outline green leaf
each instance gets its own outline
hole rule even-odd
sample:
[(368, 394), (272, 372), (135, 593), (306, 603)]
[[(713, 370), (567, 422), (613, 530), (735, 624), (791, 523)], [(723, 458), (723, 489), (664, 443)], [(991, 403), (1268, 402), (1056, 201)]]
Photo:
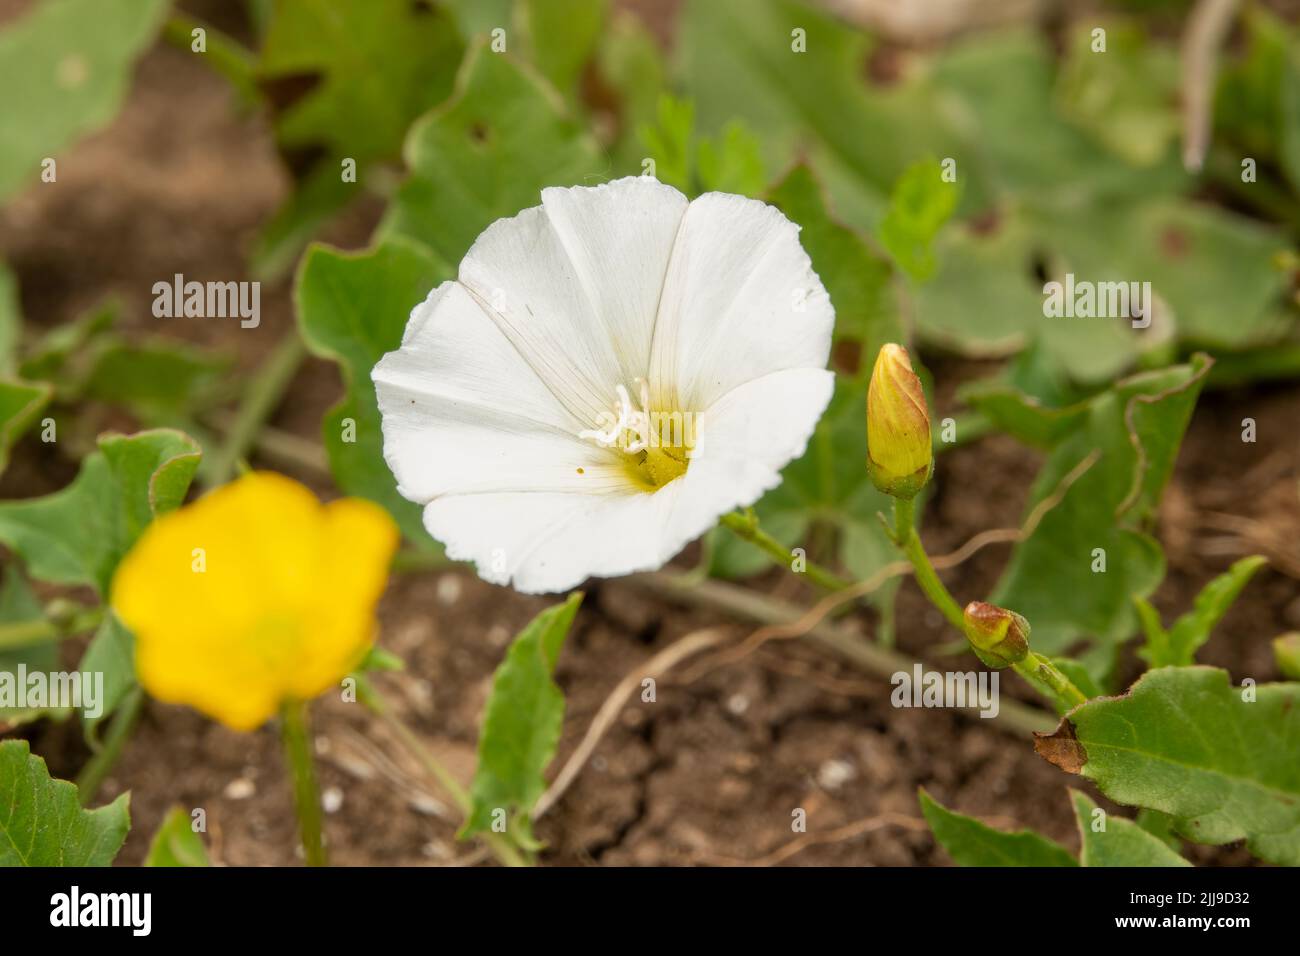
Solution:
[(871, 248), (861, 236), (834, 218), (828, 208), (826, 198), (814, 172), (804, 163), (791, 169), (768, 193), (767, 199), (800, 227), (800, 241), (812, 261), (814, 269), (825, 285), (835, 310), (835, 333), (837, 339), (851, 339), (859, 343), (865, 372), (884, 343), (902, 341), (905, 336), (900, 312), (892, 287), (892, 270), (887, 260)]
[(583, 70), (594, 52), (601, 35), (608, 11), (609, 0), (520, 0), (517, 8), (527, 40), (530, 60), (555, 88), (568, 95), (574, 94)]
[[(1181, 128), (1177, 107), (1179, 72), (1178, 56), (1171, 46), (1149, 42), (1141, 26), (1131, 21), (1091, 22), (1076, 24), (1069, 39), (1065, 60), (1058, 82), (1057, 93), (1063, 115), (1084, 129), (1111, 151), (1135, 166), (1151, 166), (1165, 159)], [(1107, 46), (1103, 56), (1093, 51), (1092, 31), (1099, 26), (1105, 29)]]
[(604, 38), (597, 49), (599, 75), (619, 97), (617, 138), (610, 151), (616, 156), (615, 170), (638, 174), (644, 172), (641, 164), (646, 155), (638, 132), (645, 126), (654, 123), (659, 100), (667, 88), (667, 71), (658, 43), (638, 17), (625, 10), (614, 12)]
[(1174, 830), (1175, 820), (1167, 814), (1147, 809), (1140, 809), (1135, 819), (1136, 824), (1148, 833), (1155, 837), (1175, 852), (1181, 854), (1182, 842)]
[[(1054, 434), (1052, 449), (1032, 489), (1030, 509), (1059, 490), (1068, 475), (1077, 475), (1055, 506), (1046, 512), (1030, 537), (1018, 545), (990, 601), (1020, 612), (1033, 623), (1033, 649), (1051, 656), (1061, 654), (1077, 641), (1086, 638), (1110, 648), (1128, 639), (1138, 627), (1133, 597), (1149, 595), (1163, 578), (1163, 555), (1158, 543), (1143, 531), (1167, 479), (1210, 360), (1199, 355), (1189, 364), (1131, 377), (1083, 403), (1069, 415), (1070, 430)], [(1000, 409), (977, 402), (976, 406), (993, 416)], [(1080, 476), (1087, 459), (1094, 460)]]
[(761, 195), (767, 183), (759, 142), (741, 121), (734, 121), (726, 126), (716, 139), (704, 139), (698, 144), (696, 162), (701, 191), (718, 191), (750, 196)]
[(59, 399), (72, 401), (80, 398), (81, 390), (95, 358), (111, 339), (111, 331), (119, 316), (118, 304), (110, 299), (72, 321), (54, 326), (37, 341), (21, 363), (19, 370), (23, 378), (55, 383)]
[(100, 626), (88, 645), (78, 666), (86, 679), (92, 679), (95, 674), (103, 674), (103, 683), (100, 713), (93, 717), (83, 713), (83, 725), (86, 742), (95, 750), (99, 749), (98, 728), (116, 709), (126, 695), (137, 683), (134, 661), (134, 637), (110, 610), (106, 614)]
[[(929, 91), (911, 83), (887, 90), (869, 90), (861, 78), (869, 42), (864, 34), (805, 4), (787, 0), (690, 0), (682, 13), (677, 44), (685, 93), (695, 101), (699, 131), (714, 136), (738, 118), (760, 138), (766, 169), (784, 169), (803, 157), (823, 176), (838, 212), (857, 228), (873, 228), (884, 209), (892, 183), (918, 155), (958, 156), (957, 141)], [(795, 51), (794, 30), (804, 30), (806, 52)]]
[(1160, 811), (1176, 817), (1178, 834), (1197, 843), (1221, 844), (1244, 839), (1249, 849), (1267, 862), (1300, 866), (1300, 762), (1295, 759), (1295, 741), (1300, 738), (1300, 683), (1263, 684), (1246, 689), (1232, 686), (1226, 670), (1197, 666), (1148, 670), (1123, 697), (1094, 699), (1073, 710), (1053, 737), (1082, 760), (1081, 772), (1117, 803)]
[(308, 91), (287, 103), (275, 122), (280, 143), (287, 148), (318, 147), (335, 157), (334, 170), (338, 175), (337, 158), (351, 157), (361, 166), (368, 159), (396, 157), (410, 123), (448, 96), (464, 48), (452, 18), (435, 4), (415, 4), (405, 0), (282, 0), (276, 2), (261, 52), (258, 74), (275, 99), (277, 86), (286, 90), (310, 80)]
[(1138, 607), (1147, 637), (1146, 644), (1137, 652), (1152, 667), (1192, 665), (1197, 651), (1208, 639), (1211, 631), (1235, 601), (1240, 592), (1258, 569), (1268, 562), (1263, 556), (1249, 556), (1234, 563), (1230, 569), (1207, 584), (1196, 597), (1192, 610), (1181, 616), (1166, 633), (1150, 605), (1141, 598)]
[(960, 152), (930, 151), (936, 155), (961, 157), (965, 176), (990, 182), (989, 188), (1005, 200), (1019, 200), (1046, 218), (1053, 218), (1064, 233), (1074, 229), (1079, 214), (1114, 207), (1114, 201), (1131, 202), (1176, 193), (1187, 186), (1189, 178), (1172, 152), (1163, 162), (1147, 166), (1131, 166), (1061, 113), (1057, 79), (1057, 56), (1043, 33), (1025, 28), (975, 36), (956, 44), (936, 57), (929, 80), (935, 89), (936, 107), (948, 115), (956, 114), (963, 142)]
[(463, 38), (467, 41), (483, 38), (496, 28), (506, 29), (508, 41), (509, 29), (512, 25), (515, 0), (443, 0), (443, 5), (447, 7), (457, 24)]
[(1003, 356), (1022, 350), (1033, 352), (1040, 368), (1053, 378), (1093, 384), (1108, 383), (1132, 364), (1138, 344), (1127, 321), (1047, 317), (1043, 285), (1032, 272), (1041, 241), (1031, 221), (1021, 214), (1000, 215), (978, 229), (954, 226), (944, 230), (934, 244), (938, 267), (933, 279), (916, 290), (917, 331), (922, 340), (977, 358)]
[[(1073, 272), (1080, 279), (1098, 281), (1149, 280), (1152, 294), (1167, 305), (1178, 340), (1192, 346), (1210, 348), (1242, 348), (1276, 340), (1295, 323), (1283, 307), (1289, 275), (1274, 262), (1288, 247), (1283, 234), (1274, 227), (1215, 206), (1166, 198), (1156, 198), (1111, 209), (1078, 210), (1067, 217), (1049, 209), (1033, 220), (1036, 235), (1056, 253), (1059, 273)], [(1105, 324), (1097, 319), (1057, 320), (1087, 325)]]
[(1217, 357), (1208, 385), (1213, 388), (1229, 388), (1259, 382), (1274, 380), (1289, 381), (1300, 377), (1300, 343), (1290, 340)]
[(1252, 5), (1242, 10), (1246, 41), (1240, 56), (1229, 60), (1221, 70), (1214, 123), (1216, 140), (1221, 136), (1230, 140), (1235, 149), (1232, 153), (1255, 158), (1261, 166), (1268, 161), (1280, 166), (1294, 192), (1300, 192), (1300, 45), (1292, 28), (1264, 7)]
[(981, 867), (1070, 867), (1078, 864), (1064, 847), (1030, 830), (1022, 830), (1010, 833), (994, 829), (972, 818), (949, 810), (933, 800), (925, 790), (921, 788), (919, 795), (922, 812), (935, 837), (958, 865)]
[(192, 828), (190, 817), (182, 807), (174, 806), (169, 811), (153, 837), (143, 865), (149, 867), (209, 867), (211, 863), (203, 840)]
[(15, 443), (31, 425), (52, 397), (53, 391), (48, 384), (0, 380), (0, 473), (7, 467), (10, 451)]
[(1188, 867), (1190, 863), (1158, 838), (1145, 830), (1133, 821), (1109, 814), (1102, 817), (1104, 829), (1094, 830), (1094, 812), (1098, 809), (1096, 803), (1085, 794), (1076, 790), (1070, 790), (1082, 843), (1080, 858), (1081, 865), (1087, 867)]
[(0, 200), (25, 184), (40, 183), (41, 163), (80, 137), (109, 121), (115, 115), (129, 87), (134, 59), (154, 40), (169, 0), (43, 0), (26, 16), (0, 29), (0, 89), (23, 92), (6, 98), (4, 123), (0, 125)]
[(398, 192), (380, 229), (383, 236), (404, 235), (423, 242), (444, 262), (457, 264), (477, 236), (493, 221), (539, 204), (541, 188), (554, 185), (588, 184), (606, 179), (607, 167), (590, 135), (564, 114), (562, 101), (550, 87), (505, 55), (493, 54), (480, 46), (471, 51), (459, 75), (454, 98), (419, 120), (411, 129), (404, 151), (411, 175)]
[(8, 268), (0, 261), (0, 374), (5, 375), (11, 374), (15, 369), (17, 351), (22, 333), (22, 316), (16, 279)]
[[(10, 674), (15, 681), (21, 664), (29, 672), (52, 672), (60, 669), (59, 645), (49, 630), (44, 608), (30, 587), (17, 562), (10, 561), (5, 565), (0, 583), (0, 629), (18, 629), (23, 632), (22, 639), (16, 642), (0, 641), (0, 674)], [(48, 711), (0, 707), (0, 730), (39, 718)]]
[(154, 430), (130, 436), (108, 435), (101, 437), (98, 450), (84, 460), (77, 478), (65, 489), (41, 498), (0, 503), (0, 539), (23, 558), (33, 578), (66, 585), (89, 585), (105, 596), (116, 565), (154, 516), (172, 510), (182, 502), (199, 461), (200, 450), (190, 437), (173, 430)]
[(81, 809), (76, 786), (70, 782), (50, 778), (44, 759), (31, 754), (26, 740), (0, 741), (0, 866), (48, 866), (95, 867), (108, 866), (122, 846), (129, 829), (129, 794), (123, 794), (110, 804), (92, 811)]
[(543, 774), (553, 757), (560, 737), (565, 703), (563, 694), (552, 678), (558, 655), (583, 597), (578, 591), (564, 602), (540, 613), (516, 638), (495, 675), (486, 708), (478, 748), (479, 761), (471, 790), (472, 808), (459, 835), (463, 837), (492, 829), (494, 811), (502, 810), (510, 815), (516, 842), (527, 847), (533, 842), (529, 814), (545, 787)]
[(655, 122), (645, 124), (638, 130), (641, 141), (648, 152), (648, 158), (654, 162), (654, 174), (659, 180), (693, 196), (697, 191), (694, 186), (695, 173), (692, 146), (694, 138), (694, 106), (690, 100), (676, 98), (669, 94), (662, 94), (656, 105)]
[(146, 422), (176, 422), (213, 405), (233, 363), (229, 356), (191, 347), (179, 342), (156, 339), (141, 343), (128, 343), (124, 339), (103, 342), (82, 385), (80, 396), (125, 407)]
[(1280, 674), (1287, 680), (1300, 681), (1300, 632), (1293, 631), (1282, 634), (1273, 639), (1271, 643), (1275, 664)]
[(936, 265), (932, 244), (939, 231), (952, 215), (958, 203), (959, 188), (956, 182), (946, 182), (940, 164), (933, 160), (923, 160), (910, 166), (893, 186), (888, 207), (878, 229), (880, 241), (903, 271), (917, 282), (929, 279), (934, 273)]
[(420, 507), (397, 494), (396, 483), (383, 458), (381, 422), (370, 371), (382, 355), (399, 347), (408, 316), (434, 286), (451, 275), (451, 269), (416, 243), (392, 238), (372, 250), (360, 253), (346, 253), (318, 245), (311, 247), (302, 260), (295, 287), (298, 322), (303, 339), (314, 354), (340, 363), (347, 390), (341, 402), (328, 411), (322, 422), (322, 433), (334, 479), (343, 492), (372, 500), (389, 510), (409, 539), (428, 548), (433, 545), (422, 524)]

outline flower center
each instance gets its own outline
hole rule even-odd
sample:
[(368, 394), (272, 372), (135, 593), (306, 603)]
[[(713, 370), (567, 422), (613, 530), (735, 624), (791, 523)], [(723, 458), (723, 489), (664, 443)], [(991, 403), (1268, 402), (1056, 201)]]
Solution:
[(599, 422), (600, 428), (582, 430), (577, 437), (592, 441), (604, 448), (613, 448), (623, 453), (623, 463), (634, 484), (642, 490), (653, 492), (685, 474), (695, 439), (695, 414), (690, 412), (657, 410), (651, 407), (649, 386), (645, 379), (637, 378), (634, 383), (638, 390), (639, 405), (634, 406), (627, 388), (621, 384), (616, 386), (617, 399), (610, 412), (603, 413)]

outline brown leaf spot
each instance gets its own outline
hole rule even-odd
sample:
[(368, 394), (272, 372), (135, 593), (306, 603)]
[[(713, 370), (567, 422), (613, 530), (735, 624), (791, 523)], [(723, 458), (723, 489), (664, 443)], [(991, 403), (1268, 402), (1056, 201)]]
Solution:
[(995, 207), (990, 207), (969, 219), (966, 226), (973, 235), (984, 236), (991, 236), (997, 233), (1002, 224), (1002, 216), (1000, 210)]
[(1034, 748), (1038, 755), (1068, 773), (1079, 774), (1087, 761), (1086, 750), (1077, 739), (1074, 727), (1067, 719), (1062, 719), (1056, 730), (1050, 734), (1035, 732)]
[(1163, 231), (1160, 237), (1160, 247), (1165, 256), (1172, 259), (1181, 259), (1187, 254), (1190, 243), (1186, 233), (1175, 227), (1170, 226)]

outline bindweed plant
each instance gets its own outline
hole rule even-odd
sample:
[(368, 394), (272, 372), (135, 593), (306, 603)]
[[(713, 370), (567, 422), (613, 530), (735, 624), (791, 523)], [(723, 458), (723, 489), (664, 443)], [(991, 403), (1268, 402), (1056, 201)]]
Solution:
[[(671, 63), (644, 23), (603, 0), (409, 3), (404, 0), (250, 2), (249, 37), (233, 37), (151, 0), (47, 0), (0, 33), (0, 88), (38, 63), (43, 78), (0, 128), (0, 195), (58, 186), (51, 154), (113, 117), (134, 61), (156, 38), (227, 77), (240, 107), (266, 115), (291, 188), (260, 227), (245, 264), (253, 282), (291, 281), (295, 323), (279, 339), (239, 295), (218, 316), (265, 357), (251, 373), (174, 333), (185, 318), (207, 319), (215, 285), (160, 275), (154, 312), (171, 337), (136, 337), (116, 300), (39, 334), (22, 322), (17, 278), (0, 267), (0, 462), (57, 455), (73, 477), (58, 490), (0, 501), (0, 865), (108, 865), (129, 834), (128, 793), (94, 807), (146, 710), (165, 723), (186, 706), (237, 735), (278, 733), (304, 862), (329, 862), (317, 761), (335, 701), (363, 711), (370, 746), (400, 745), (465, 841), (504, 866), (532, 865), (548, 852), (537, 822), (562, 800), (623, 708), (675, 668), (724, 668), (778, 637), (827, 651), (870, 675), (881, 701), (997, 714), (1009, 753), (1060, 769), (1062, 818), (1078, 821), (1078, 853), (1036, 832), (995, 829), (920, 790), (914, 814), (959, 865), (1188, 866), (1187, 844), (1241, 844), (1262, 862), (1300, 866), (1300, 635), (1237, 634), (1234, 641), (1271, 646), (1273, 671), (1238, 673), (1200, 663), (1213, 630), (1255, 576), (1297, 575), (1285, 548), (1242, 549), (1169, 621), (1152, 601), (1167, 574), (1156, 518), (1193, 412), (1207, 387), (1296, 376), (1297, 121), (1292, 103), (1300, 39), (1262, 9), (1242, 14), (1243, 52), (1227, 59), (1218, 84), (1253, 107), (1216, 117), (1195, 169), (1179, 161), (1167, 33), (1124, 20), (1111, 53), (1093, 51), (1091, 13), (1065, 26), (1063, 53), (1030, 29), (1005, 30), (930, 49), (886, 85), (863, 79), (869, 41), (859, 28), (795, 0), (688, 0), (675, 23)], [(480, 709), (472, 774), (437, 755), (384, 674), (408, 666), (384, 647), (383, 597), (392, 577), (435, 569), (542, 599), (503, 654)], [(570, 746), (561, 653), (587, 614), (583, 590), (625, 592), (760, 628), (738, 641), (730, 627), (700, 629), (663, 648), (618, 684)], [(931, 550), (944, 518), (929, 502), (969, 501), (986, 521), (989, 486), (964, 488), (944, 456), (982, 455), (991, 436), (1041, 456), (1018, 529), (986, 528), (949, 555)], [(268, 424), (278, 408), (294, 406), (307, 353), (337, 367), (343, 394), (308, 437)], [(208, 866), (203, 808), (175, 805), (150, 839), (148, 865)], [(42, 733), (79, 714), (79, 760), (55, 780), (39, 753)], [(369, 208), (377, 225), (364, 248), (340, 248), (315, 238), (351, 208)], [(995, 583), (977, 589), (959, 565), (990, 544), (1012, 546)], [(951, 641), (937, 644), (925, 614), (896, 612), (898, 590), (916, 585)], [(956, 651), (977, 671), (927, 673), (923, 662)], [(1281, 456), (1295, 436), (1265, 435)]]

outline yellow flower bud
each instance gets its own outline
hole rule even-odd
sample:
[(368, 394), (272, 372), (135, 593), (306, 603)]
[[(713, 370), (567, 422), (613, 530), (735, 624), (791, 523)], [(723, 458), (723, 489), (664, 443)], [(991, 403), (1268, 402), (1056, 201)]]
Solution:
[(375, 606), (384, 589), (399, 534), (391, 518), (377, 505), (358, 499), (344, 499), (322, 505), (308, 488), (278, 474), (252, 473), (152, 523), (116, 570), (110, 604), (135, 637), (137, 674), (143, 687), (158, 700), (189, 705), (235, 730), (253, 730), (275, 714), (286, 699), (307, 700), (338, 684), (363, 658), (375, 633)]
[(1278, 669), (1285, 679), (1300, 681), (1300, 632), (1289, 632), (1274, 639), (1272, 644)]
[(985, 664), (994, 668), (1003, 668), (1019, 662), (1027, 657), (1029, 649), (1028, 640), (1030, 626), (1024, 617), (1016, 613), (988, 603), (975, 601), (967, 605), (964, 611), (967, 637), (976, 653)]
[(901, 346), (890, 343), (881, 347), (874, 366), (867, 396), (868, 472), (874, 484), (883, 492), (897, 498), (912, 499), (929, 479), (933, 466), (929, 413), (920, 381), (913, 371), (907, 351)]

